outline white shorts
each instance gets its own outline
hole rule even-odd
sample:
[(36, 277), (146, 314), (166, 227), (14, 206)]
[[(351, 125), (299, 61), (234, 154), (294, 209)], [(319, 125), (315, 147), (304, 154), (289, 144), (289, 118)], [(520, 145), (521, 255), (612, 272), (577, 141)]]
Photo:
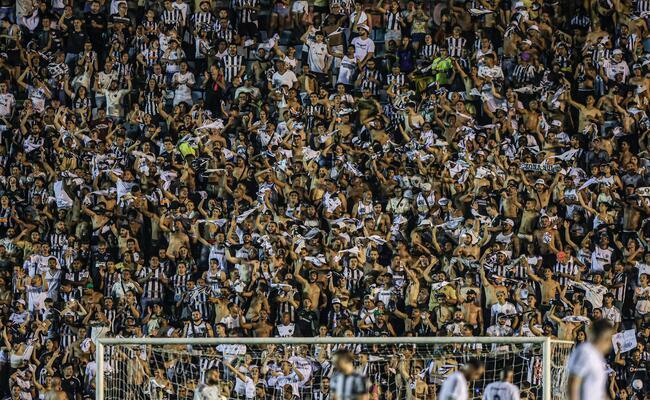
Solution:
[(387, 30), (384, 36), (384, 40), (387, 44), (390, 40), (394, 40), (398, 46), (400, 44), (401, 38), (402, 35), (400, 30)]

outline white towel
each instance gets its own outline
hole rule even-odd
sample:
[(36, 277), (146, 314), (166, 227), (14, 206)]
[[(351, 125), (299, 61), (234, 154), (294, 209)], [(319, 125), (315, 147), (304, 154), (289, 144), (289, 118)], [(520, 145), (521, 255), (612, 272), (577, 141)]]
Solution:
[(54, 190), (57, 207), (60, 209), (67, 209), (72, 208), (73, 204), (73, 200), (72, 200), (64, 189), (63, 181), (59, 180), (54, 183)]

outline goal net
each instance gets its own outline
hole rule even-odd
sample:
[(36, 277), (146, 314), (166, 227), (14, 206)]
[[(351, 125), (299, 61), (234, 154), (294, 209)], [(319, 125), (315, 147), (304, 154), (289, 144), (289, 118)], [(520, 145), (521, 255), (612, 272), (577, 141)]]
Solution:
[(558, 400), (564, 398), (563, 392), (566, 382), (565, 368), (573, 343), (540, 338), (509, 337), (499, 338), (485, 337), (469, 338), (443, 337), (421, 338), (406, 337), (402, 338), (266, 338), (137, 339), (103, 338), (97, 340), (97, 365), (96, 398), (100, 400), (152, 400), (195, 399), (194, 392), (205, 384), (206, 376), (218, 377), (218, 399), (326, 399), (333, 370), (332, 355), (339, 349), (347, 349), (356, 355), (356, 370), (368, 378), (371, 388), (371, 399), (432, 399), (444, 380), (471, 358), (479, 359), (486, 367), (483, 378), (470, 383), (470, 397), (480, 399), (487, 384), (499, 380), (500, 371), (508, 367), (514, 370), (514, 384), (531, 399)]

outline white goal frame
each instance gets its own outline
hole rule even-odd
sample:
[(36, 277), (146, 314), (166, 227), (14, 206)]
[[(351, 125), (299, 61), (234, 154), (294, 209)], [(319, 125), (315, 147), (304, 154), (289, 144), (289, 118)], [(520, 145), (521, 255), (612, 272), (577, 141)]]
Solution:
[(95, 353), (96, 367), (96, 400), (104, 400), (105, 375), (104, 356), (106, 346), (127, 345), (153, 345), (157, 346), (174, 345), (213, 345), (226, 344), (265, 345), (269, 344), (280, 345), (358, 344), (362, 345), (375, 344), (438, 344), (442, 345), (457, 344), (513, 344), (517, 345), (530, 344), (541, 345), (542, 353), (542, 400), (552, 400), (552, 353), (553, 349), (552, 344), (574, 344), (568, 341), (554, 340), (549, 337), (349, 337), (300, 337), (278, 338), (220, 338), (216, 337), (206, 338), (113, 338), (103, 337), (95, 340), (96, 349)]

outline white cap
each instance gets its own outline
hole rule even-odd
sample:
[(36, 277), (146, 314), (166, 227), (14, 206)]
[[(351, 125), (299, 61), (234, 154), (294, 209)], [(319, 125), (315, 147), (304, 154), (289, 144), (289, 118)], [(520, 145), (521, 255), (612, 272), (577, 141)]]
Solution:
[(515, 3), (515, 9), (520, 8), (526, 8), (523, 1), (519, 1)]
[(615, 55), (619, 55), (623, 54), (622, 50), (618, 49), (614, 49), (616, 50), (613, 50), (612, 54)]
[(528, 30), (532, 30), (539, 31), (539, 27), (536, 25), (531, 25), (528, 29)]
[(557, 120), (553, 120), (551, 123), (552, 126), (561, 127), (562, 125), (561, 121)]

